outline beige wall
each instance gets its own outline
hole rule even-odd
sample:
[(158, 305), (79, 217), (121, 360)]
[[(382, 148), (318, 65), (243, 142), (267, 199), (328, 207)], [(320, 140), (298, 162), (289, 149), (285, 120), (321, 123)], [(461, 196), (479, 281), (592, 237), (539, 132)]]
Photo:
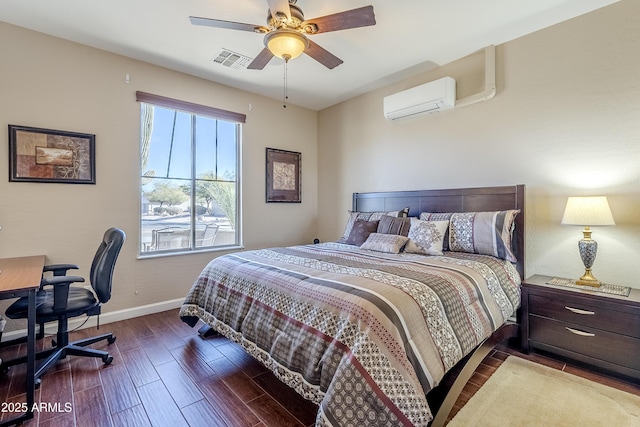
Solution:
[[(336, 239), (342, 231), (353, 192), (518, 184), (527, 184), (527, 272), (574, 277), (583, 269), (576, 248), (581, 228), (559, 225), (567, 195), (607, 194), (618, 226), (595, 229), (594, 238), (601, 244), (594, 271), (601, 280), (639, 287), (637, 262), (640, 254), (640, 4), (634, 0), (624, 0), (609, 7), (497, 47), (497, 96), (492, 100), (432, 116), (392, 123), (382, 118), (382, 97), (449, 74), (458, 80), (459, 99), (482, 89), (483, 57), (477, 54), (316, 113), (291, 105), (283, 110), (280, 102), (23, 29), (0, 23), (0, 118), (3, 126), (13, 124), (97, 134), (97, 185), (8, 183), (7, 131), (0, 133), (0, 168), (5, 171), (0, 180), (0, 257), (46, 253), (49, 262), (75, 262), (83, 266), (79, 273), (86, 275), (97, 242), (105, 228), (114, 225), (124, 228), (129, 235), (116, 269), (113, 300), (104, 308), (107, 313), (182, 298), (201, 269), (216, 253), (137, 260), (138, 209), (139, 113), (134, 91), (140, 90), (248, 114), (243, 133), (244, 180), (243, 193), (245, 246), (250, 248), (310, 242), (317, 234), (323, 241)], [(303, 204), (265, 204), (264, 150), (266, 146), (303, 152)], [(278, 123), (286, 123), (286, 132), (276, 132)], [(132, 77), (129, 85), (124, 82), (126, 72)]]
[(324, 240), (335, 240), (342, 231), (353, 192), (527, 184), (526, 273), (575, 277), (584, 271), (577, 249), (582, 227), (560, 225), (567, 195), (607, 195), (617, 226), (596, 228), (592, 236), (600, 245), (593, 273), (603, 281), (639, 287), (640, 231), (640, 1), (624, 0), (616, 4), (497, 47), (497, 96), (491, 100), (434, 115), (401, 122), (384, 120), (382, 106), (384, 96), (448, 75), (457, 79), (460, 98), (481, 90), (483, 79), (483, 56), (478, 54), (321, 111), (318, 116), (319, 152), (319, 235)]
[[(117, 265), (112, 299), (102, 311), (110, 312), (184, 297), (199, 272), (210, 259), (220, 253), (207, 253), (142, 260), (137, 260), (139, 195), (139, 107), (134, 98), (138, 90), (247, 114), (246, 123), (243, 127), (243, 183), (244, 241), (246, 248), (308, 243), (317, 235), (317, 112), (290, 105), (284, 110), (280, 102), (98, 50), (9, 25), (0, 23), (0, 127), (5, 130), (0, 132), (0, 258), (45, 253), (49, 262), (73, 262), (81, 265), (80, 275), (86, 275), (94, 253), (105, 229), (111, 226), (123, 227), (128, 236)], [(96, 134), (96, 185), (81, 185), (8, 182), (7, 124), (28, 126)], [(303, 203), (299, 204), (265, 204), (265, 146), (302, 152)], [(279, 123), (286, 123), (285, 131), (280, 132)], [(125, 84), (125, 73), (130, 75), (130, 84)]]

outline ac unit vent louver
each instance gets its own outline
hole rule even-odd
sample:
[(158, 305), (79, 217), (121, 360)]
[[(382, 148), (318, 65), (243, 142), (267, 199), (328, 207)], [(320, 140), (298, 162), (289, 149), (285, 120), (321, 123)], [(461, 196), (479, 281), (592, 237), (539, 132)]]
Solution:
[(248, 64), (252, 61), (252, 58), (236, 53), (224, 48), (223, 47), (220, 51), (212, 60), (214, 62), (230, 68), (237, 69), (246, 68)]

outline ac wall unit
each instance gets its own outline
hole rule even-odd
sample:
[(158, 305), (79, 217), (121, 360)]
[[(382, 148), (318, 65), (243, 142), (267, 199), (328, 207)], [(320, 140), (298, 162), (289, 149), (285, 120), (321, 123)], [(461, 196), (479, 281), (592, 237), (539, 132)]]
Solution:
[(411, 117), (450, 109), (454, 108), (456, 96), (456, 83), (454, 78), (450, 77), (443, 77), (443, 78), (388, 96), (384, 98), (384, 114), (387, 119), (394, 120)]

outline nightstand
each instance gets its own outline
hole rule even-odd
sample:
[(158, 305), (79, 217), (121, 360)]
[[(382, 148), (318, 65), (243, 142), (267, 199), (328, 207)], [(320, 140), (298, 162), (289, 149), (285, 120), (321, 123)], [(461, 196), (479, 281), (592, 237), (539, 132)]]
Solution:
[(588, 290), (577, 289), (546, 284), (552, 277), (536, 275), (524, 280), (522, 284), (521, 323), (521, 343), (523, 352), (528, 353), (532, 350), (540, 350), (589, 365), (614, 374), (640, 379), (640, 289), (631, 289), (630, 296), (620, 296)]

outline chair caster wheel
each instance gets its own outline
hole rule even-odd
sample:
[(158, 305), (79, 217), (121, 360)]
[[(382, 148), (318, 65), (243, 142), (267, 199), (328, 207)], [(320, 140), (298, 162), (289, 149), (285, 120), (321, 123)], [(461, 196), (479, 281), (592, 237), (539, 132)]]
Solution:
[(116, 341), (116, 337), (114, 336), (110, 338), (107, 338), (107, 342), (110, 344), (112, 344)]
[(110, 365), (112, 363), (113, 359), (113, 357), (109, 355), (107, 355), (102, 357), (102, 362), (103, 360), (104, 365)]

